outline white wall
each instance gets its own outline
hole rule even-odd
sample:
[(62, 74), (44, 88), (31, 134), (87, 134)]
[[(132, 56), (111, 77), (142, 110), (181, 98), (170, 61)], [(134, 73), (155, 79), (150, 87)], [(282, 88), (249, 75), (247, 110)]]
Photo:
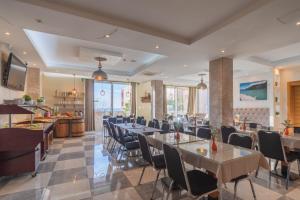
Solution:
[[(273, 81), (273, 73), (270, 71), (271, 72), (259, 74), (251, 76), (246, 76), (235, 78), (234, 77), (233, 86), (233, 108), (269, 108), (270, 110), (270, 125), (273, 126), (274, 124), (274, 102)], [(240, 101), (240, 83), (247, 82), (260, 81), (262, 80), (267, 80), (268, 82), (268, 93), (267, 100), (263, 101)]]
[(137, 86), (137, 110), (136, 112), (137, 116), (144, 116), (147, 121), (151, 120), (152, 119), (151, 114), (151, 103), (142, 103), (140, 98), (145, 96), (145, 93), (149, 93), (151, 94), (152, 89), (150, 80), (147, 82), (139, 83)]

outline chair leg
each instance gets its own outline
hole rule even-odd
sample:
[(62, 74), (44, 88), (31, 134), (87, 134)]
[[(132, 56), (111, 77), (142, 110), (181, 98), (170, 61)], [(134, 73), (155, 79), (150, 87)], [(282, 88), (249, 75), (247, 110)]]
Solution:
[(274, 171), (276, 171), (278, 164), (278, 160), (276, 160), (274, 167)]
[(161, 170), (158, 170), (155, 182), (152, 194), (151, 199), (152, 200), (153, 200), (154, 195), (155, 193), (158, 180), (160, 173)]
[(297, 159), (298, 169), (298, 173), (300, 176), (300, 159)]
[(167, 194), (166, 200), (168, 200), (170, 192), (171, 192), (174, 182), (175, 181), (172, 181), (168, 189)]
[(289, 183), (290, 173), (290, 164), (289, 162), (287, 168), (286, 181), (286, 190), (288, 190)]
[(238, 181), (235, 181), (234, 186), (234, 198), (233, 199), (235, 200), (237, 195), (237, 189)]
[[(271, 188), (271, 170), (270, 168), (269, 175), (269, 188)], [(271, 159), (269, 159), (269, 166), (271, 166)]]
[(251, 179), (250, 178), (248, 179), (250, 184), (253, 195), (253, 198), (256, 200), (256, 196), (253, 184)]
[(144, 174), (146, 167), (147, 166), (144, 166), (139, 180), (138, 185), (142, 184), (141, 183), (142, 178)]

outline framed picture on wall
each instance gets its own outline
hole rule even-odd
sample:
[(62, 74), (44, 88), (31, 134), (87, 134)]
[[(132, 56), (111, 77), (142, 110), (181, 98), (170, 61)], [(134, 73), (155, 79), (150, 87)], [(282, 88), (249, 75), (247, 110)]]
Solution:
[(240, 83), (240, 101), (256, 101), (267, 100), (268, 97), (267, 92), (268, 89), (267, 84), (267, 80), (261, 80), (263, 81), (248, 82)]

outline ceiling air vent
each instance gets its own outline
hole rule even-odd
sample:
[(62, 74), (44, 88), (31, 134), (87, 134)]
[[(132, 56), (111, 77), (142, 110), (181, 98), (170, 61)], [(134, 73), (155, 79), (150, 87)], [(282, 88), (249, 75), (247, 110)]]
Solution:
[(158, 74), (159, 73), (146, 71), (142, 73), (144, 74), (142, 75), (149, 76), (154, 76)]

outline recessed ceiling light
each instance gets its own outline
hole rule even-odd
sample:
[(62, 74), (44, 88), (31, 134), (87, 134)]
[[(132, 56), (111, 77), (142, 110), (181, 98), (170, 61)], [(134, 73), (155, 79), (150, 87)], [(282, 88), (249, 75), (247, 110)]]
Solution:
[(23, 55), (26, 55), (28, 53), (25, 51), (23, 51)]
[(110, 38), (110, 34), (106, 34), (105, 37), (106, 38)]
[(35, 62), (34, 64), (33, 62), (33, 66), (36, 66)]
[(184, 64), (183, 67), (188, 67), (188, 65)]
[(300, 21), (299, 21), (295, 24), (298, 26), (300, 26)]
[(5, 32), (5, 35), (10, 36), (12, 34), (9, 32)]
[(221, 50), (221, 53), (225, 53), (225, 50)]
[(156, 45), (155, 48), (158, 49), (160, 48), (159, 45)]

